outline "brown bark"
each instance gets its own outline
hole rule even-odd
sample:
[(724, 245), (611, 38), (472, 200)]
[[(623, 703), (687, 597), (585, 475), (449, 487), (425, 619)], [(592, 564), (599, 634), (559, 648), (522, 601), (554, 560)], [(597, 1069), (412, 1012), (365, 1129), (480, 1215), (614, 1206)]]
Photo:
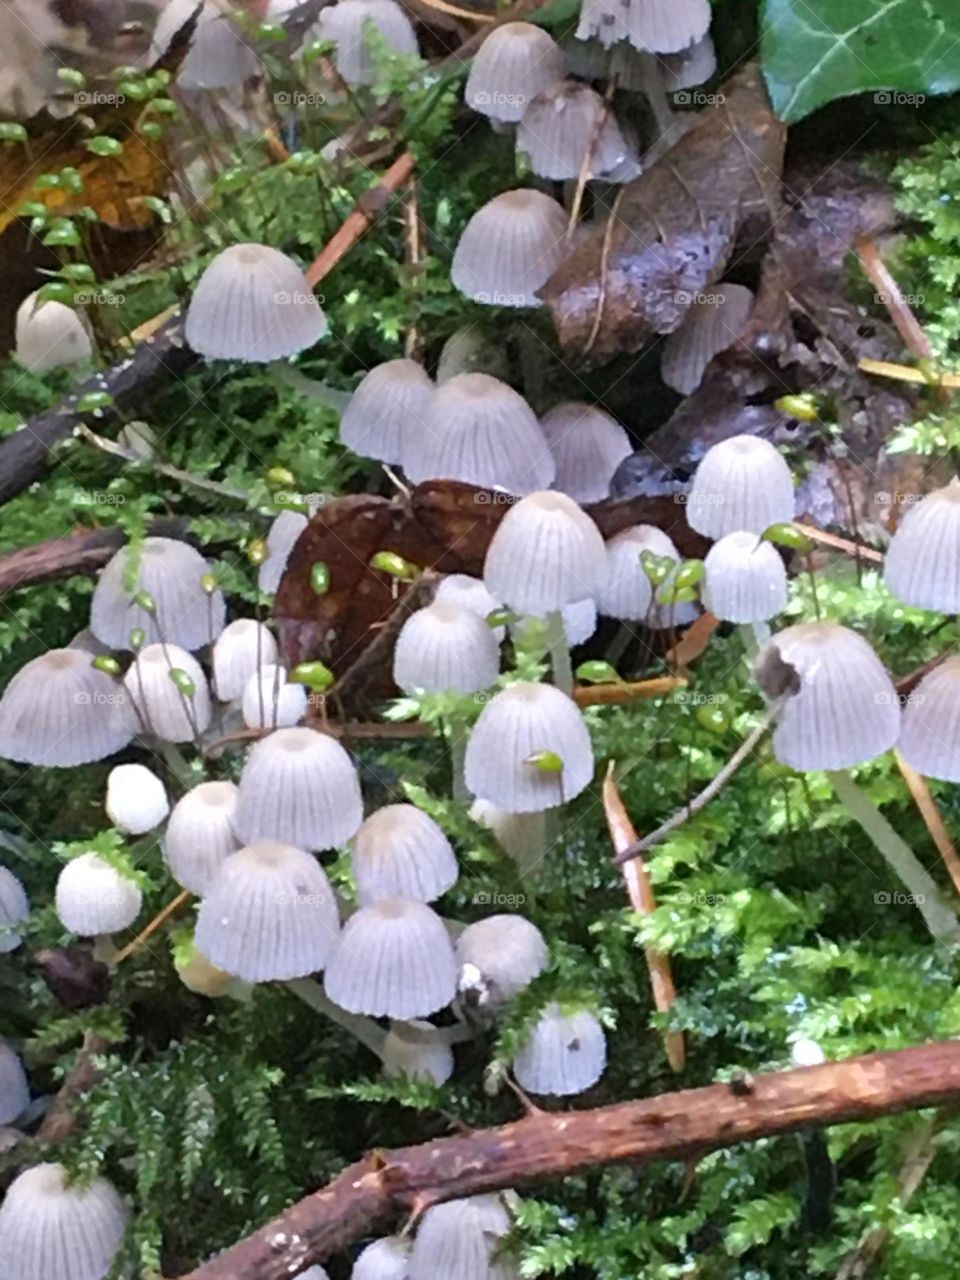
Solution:
[[(91, 574), (101, 569), (127, 540), (127, 534), (119, 526), (75, 534), (26, 547), (0, 557), (0, 595), (38, 583), (63, 579), (76, 575)], [(188, 520), (171, 518), (155, 522), (148, 528), (151, 535), (184, 539), (188, 534)]]
[(589, 1111), (532, 1114), (512, 1124), (371, 1155), (347, 1168), (335, 1181), (309, 1196), (246, 1239), (195, 1269), (183, 1280), (285, 1280), (388, 1223), (394, 1216), (424, 1204), (566, 1176), (599, 1164), (696, 1158), (707, 1151), (817, 1126), (865, 1120), (960, 1100), (960, 1042), (945, 1042), (756, 1077), (733, 1085), (720, 1084)]

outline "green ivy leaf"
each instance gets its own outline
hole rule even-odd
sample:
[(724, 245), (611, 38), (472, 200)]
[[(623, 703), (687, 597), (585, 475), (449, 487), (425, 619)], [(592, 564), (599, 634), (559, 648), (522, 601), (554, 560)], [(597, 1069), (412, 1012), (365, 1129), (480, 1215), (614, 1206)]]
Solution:
[(898, 95), (946, 94), (960, 88), (960, 11), (954, 6), (933, 4), (928, 0), (765, 0), (762, 16), (762, 54), (764, 73), (774, 108), (782, 120), (792, 124), (836, 98), (875, 90), (878, 105), (898, 105)]

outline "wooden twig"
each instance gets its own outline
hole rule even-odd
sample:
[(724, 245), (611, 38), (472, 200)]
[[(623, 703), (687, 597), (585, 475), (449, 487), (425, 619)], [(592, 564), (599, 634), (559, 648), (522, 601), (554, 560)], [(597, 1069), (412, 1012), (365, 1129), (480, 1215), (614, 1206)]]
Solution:
[(693, 1159), (708, 1151), (819, 1126), (874, 1120), (884, 1116), (960, 1100), (960, 1042), (950, 1041), (751, 1078), (747, 1087), (719, 1084), (593, 1110), (535, 1114), (507, 1125), (370, 1155), (345, 1169), (339, 1177), (245, 1239), (197, 1267), (183, 1280), (287, 1280), (426, 1201), (438, 1202), (567, 1176), (598, 1165)]
[[(619, 853), (637, 843), (638, 837), (624, 805), (615, 781), (615, 763), (610, 761), (603, 786), (603, 805), (608, 828), (615, 852)], [(669, 1012), (676, 1000), (676, 991), (669, 958), (654, 948), (647, 946), (645, 952), (655, 1007), (660, 1012)], [(657, 907), (648, 871), (641, 855), (623, 864), (622, 871), (633, 910), (640, 916), (650, 915)], [(671, 1067), (675, 1072), (683, 1071), (686, 1059), (684, 1033), (667, 1031), (664, 1036), (666, 1054)]]
[(325, 277), (355, 245), (358, 241), (383, 212), (392, 197), (412, 176), (416, 163), (411, 153), (404, 152), (391, 166), (381, 179), (366, 192), (338, 230), (326, 245), (306, 273), (309, 282), (313, 286)]
[(600, 705), (617, 705), (634, 700), (658, 697), (687, 686), (688, 681), (682, 677), (672, 676), (662, 676), (636, 682), (613, 682), (606, 684), (577, 686), (574, 691), (574, 699), (579, 707)]
[(91, 1031), (87, 1031), (72, 1067), (52, 1106), (47, 1113), (36, 1134), (36, 1142), (47, 1145), (56, 1145), (65, 1142), (73, 1133), (77, 1125), (76, 1103), (97, 1084), (101, 1074), (95, 1060), (108, 1049), (108, 1042), (101, 1036)]
[(709, 784), (689, 803), (676, 813), (665, 823), (648, 836), (635, 842), (618, 854), (614, 860), (617, 865), (621, 865), (649, 850), (698, 813), (717, 795), (750, 755), (771, 727), (780, 709), (778, 705), (771, 708)]
[(882, 553), (874, 548), (858, 542), (821, 530), (815, 526), (800, 522), (796, 522), (797, 527), (813, 541), (819, 544), (842, 552), (860, 560), (869, 560), (875, 563), (882, 563), (884, 558)]
[(111, 962), (114, 967), (137, 951), (175, 914), (188, 903), (193, 895), (187, 890), (183, 890), (177, 896), (164, 906), (161, 910), (135, 938), (116, 953)]
[(928, 337), (914, 315), (899, 286), (883, 259), (875, 242), (870, 237), (860, 237), (855, 244), (856, 253), (865, 272), (878, 291), (878, 299), (884, 303), (907, 348), (920, 358), (933, 358), (934, 353)]
[(916, 805), (950, 875), (956, 890), (960, 894), (960, 858), (925, 778), (920, 774), (904, 759), (899, 750), (895, 749), (894, 753), (898, 766)]

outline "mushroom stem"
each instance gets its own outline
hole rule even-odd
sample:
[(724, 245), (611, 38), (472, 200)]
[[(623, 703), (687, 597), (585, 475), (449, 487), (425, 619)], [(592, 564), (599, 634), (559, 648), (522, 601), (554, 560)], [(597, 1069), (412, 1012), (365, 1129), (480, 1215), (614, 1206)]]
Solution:
[(872, 842), (904, 885), (924, 919), (932, 935), (944, 945), (955, 948), (960, 946), (960, 922), (952, 911), (942, 902), (939, 888), (908, 845), (900, 837), (866, 793), (859, 787), (847, 771), (829, 771), (827, 776), (837, 796)]
[(95, 937), (93, 948), (93, 959), (109, 967), (114, 967), (118, 951), (111, 934), (102, 934)]
[(551, 611), (546, 618), (546, 630), (554, 682), (556, 686), (569, 696), (572, 696), (574, 686), (571, 659), (562, 615), (560, 611)]
[(452, 794), (455, 801), (468, 805), (472, 803), (472, 797), (465, 781), (465, 763), (466, 749), (469, 736), (469, 726), (466, 720), (458, 714), (450, 714), (447, 723), (447, 734), (451, 760), (452, 780)]
[(381, 1059), (386, 1032), (371, 1019), (361, 1015), (352, 1014), (342, 1009), (331, 1001), (317, 981), (307, 978), (287, 980), (284, 986), (316, 1011), (345, 1030)]
[(765, 622), (756, 622), (752, 623), (742, 623), (738, 625), (737, 629), (745, 650), (745, 655), (751, 668), (758, 656), (761, 649), (769, 642), (771, 634), (769, 624)]

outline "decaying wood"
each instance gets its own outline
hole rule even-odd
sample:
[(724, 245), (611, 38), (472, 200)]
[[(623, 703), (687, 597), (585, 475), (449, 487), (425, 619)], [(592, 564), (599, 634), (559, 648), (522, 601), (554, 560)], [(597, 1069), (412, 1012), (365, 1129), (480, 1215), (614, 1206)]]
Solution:
[[(37, 544), (0, 556), (0, 594), (45, 582), (64, 579), (76, 575), (92, 574), (101, 569), (127, 540), (127, 533), (118, 526), (75, 534)], [(186, 519), (170, 518), (153, 522), (147, 531), (152, 535), (184, 539), (189, 538), (189, 523)]]
[(538, 1111), (515, 1123), (370, 1155), (345, 1169), (338, 1177), (241, 1242), (195, 1269), (183, 1280), (286, 1280), (388, 1224), (411, 1207), (566, 1176), (597, 1165), (693, 1159), (708, 1151), (819, 1126), (863, 1121), (960, 1100), (960, 1042), (945, 1042), (755, 1077), (738, 1088), (720, 1084), (589, 1111), (551, 1113)]
[(96, 1033), (88, 1030), (72, 1067), (52, 1106), (46, 1115), (35, 1137), (40, 1144), (56, 1145), (64, 1142), (71, 1136), (77, 1124), (76, 1103), (99, 1082), (101, 1074), (96, 1059), (108, 1049), (108, 1042)]

